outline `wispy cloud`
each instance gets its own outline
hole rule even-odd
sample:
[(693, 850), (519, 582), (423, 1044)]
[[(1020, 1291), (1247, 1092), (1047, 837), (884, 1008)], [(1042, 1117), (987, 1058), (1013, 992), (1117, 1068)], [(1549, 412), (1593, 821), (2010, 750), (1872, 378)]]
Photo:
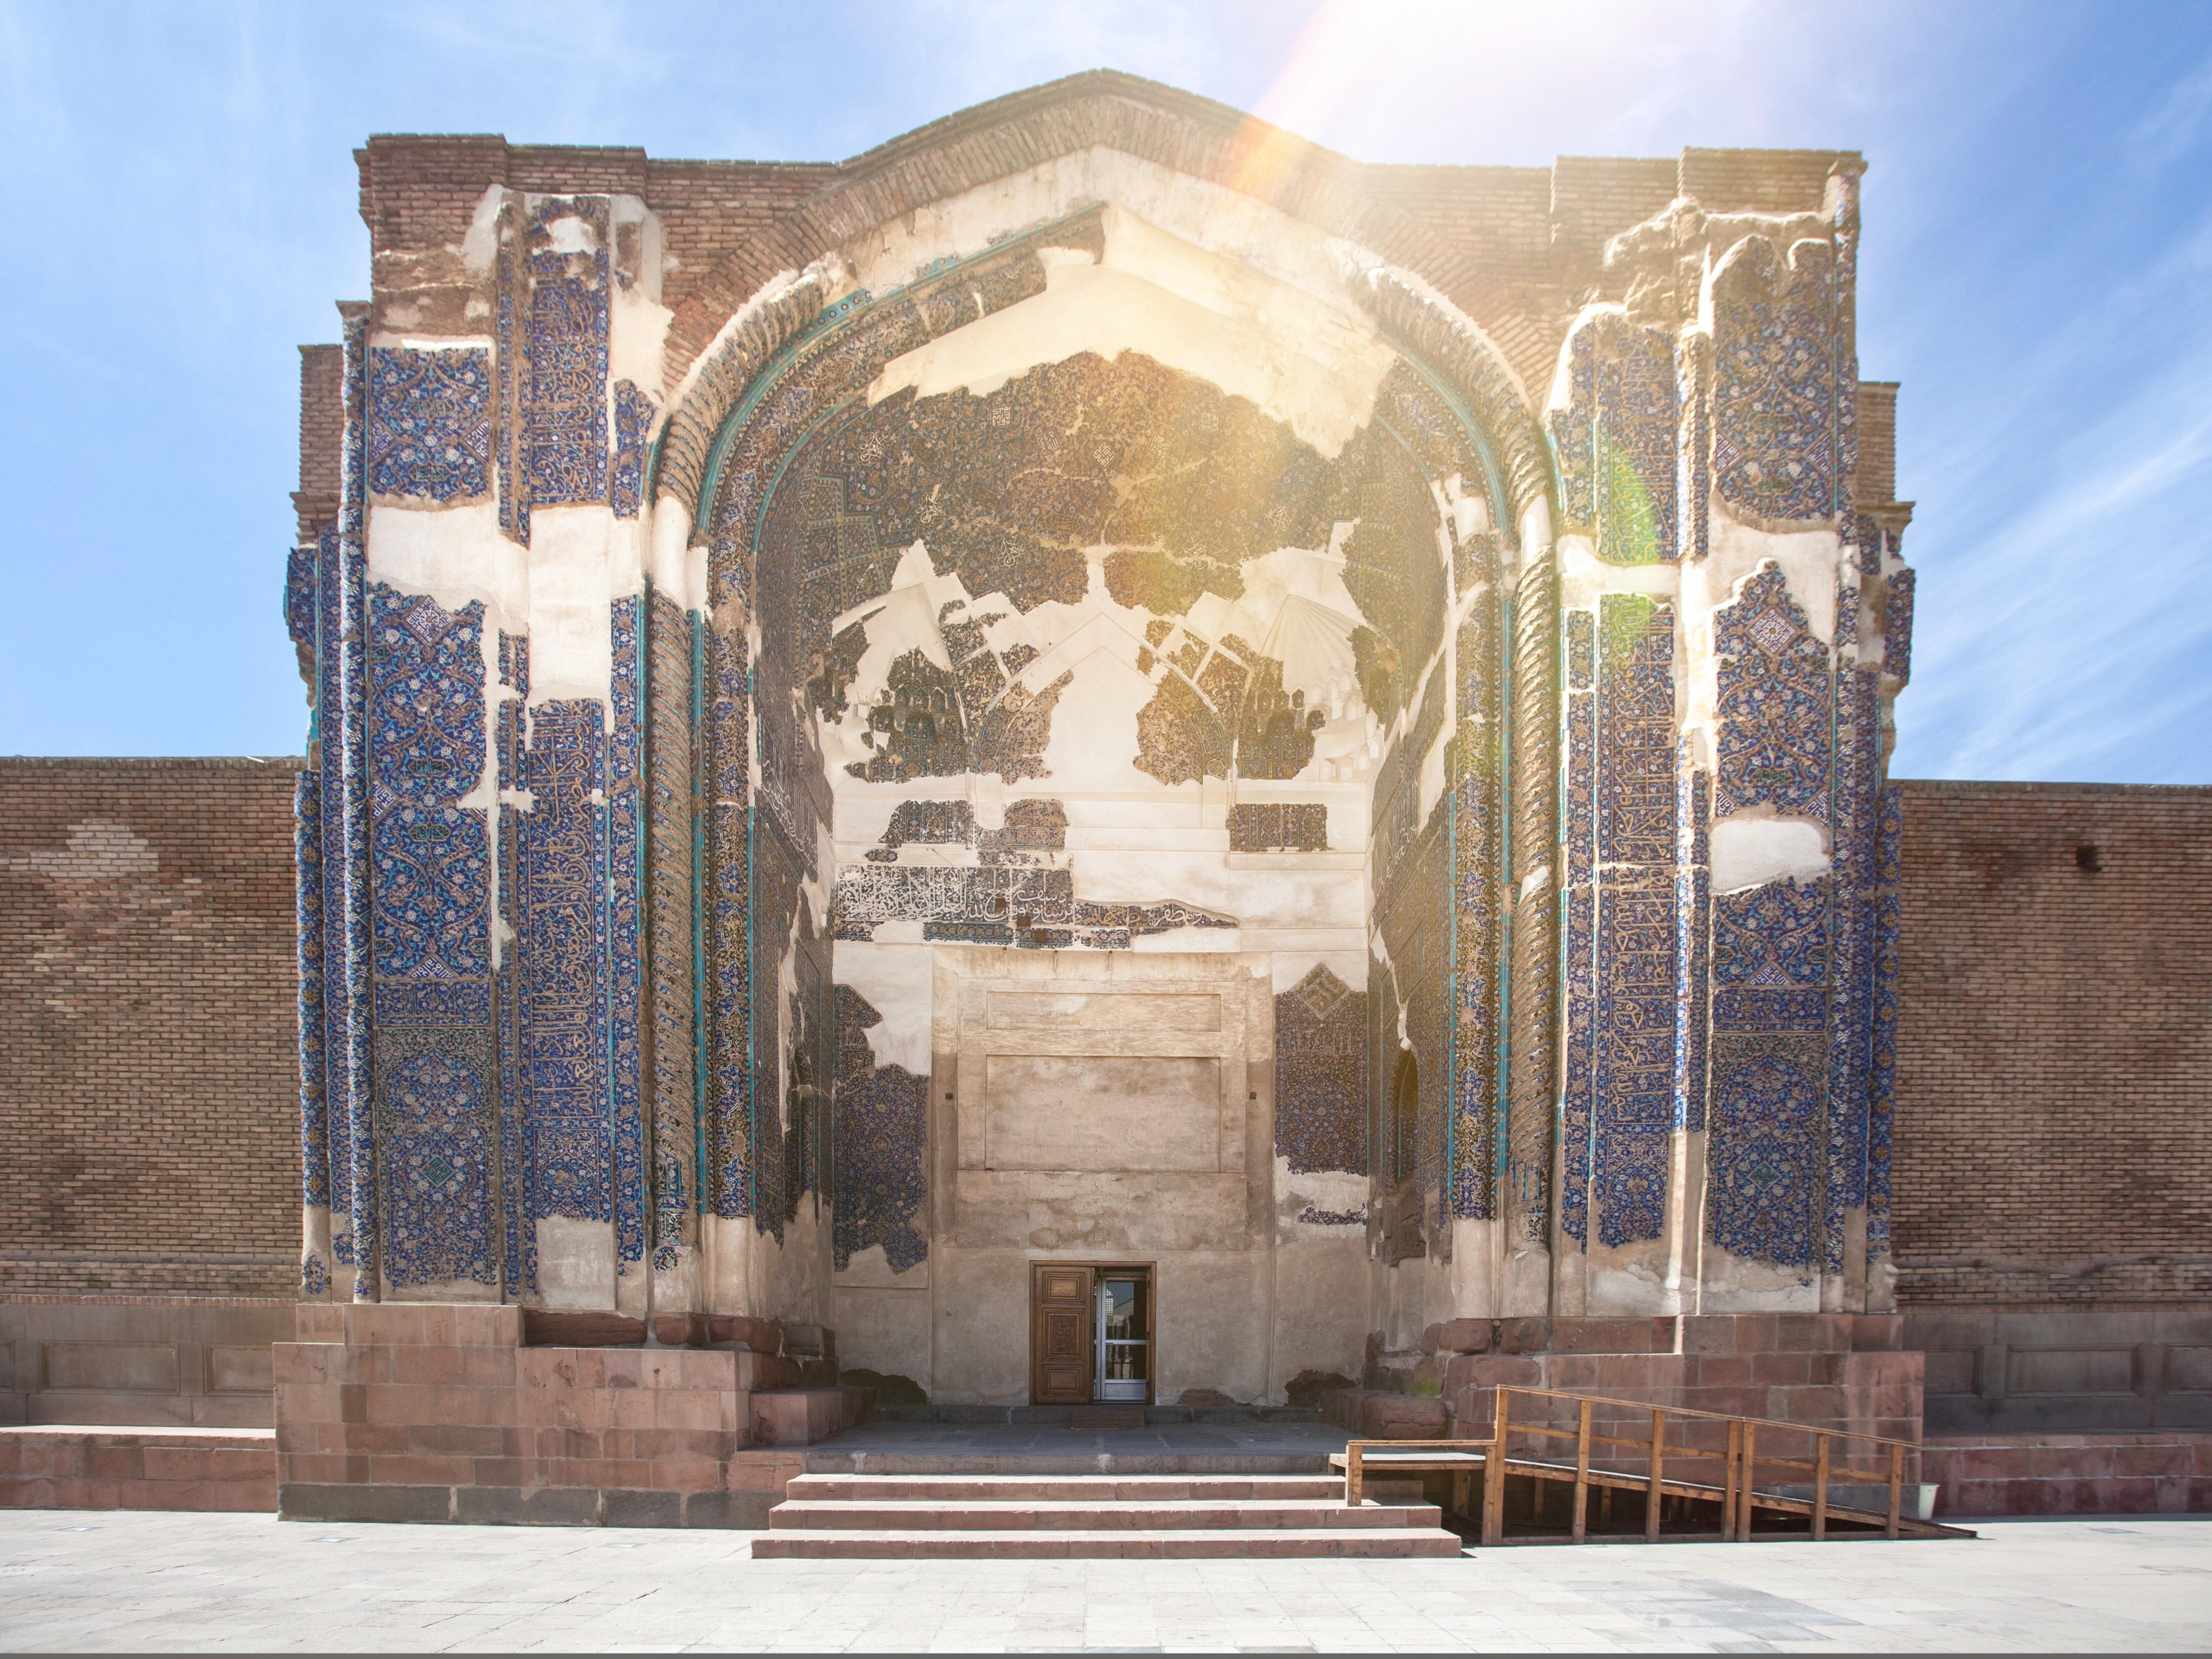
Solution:
[[(2033, 0), (2000, 11), (1875, 0), (1842, 9), (1814, 0), (830, 0), (805, 9), (718, 0), (395, 1), (367, 9), (220, 0), (189, 6), (20, 0), (0, 8), (0, 166), (15, 240), (0, 273), (0, 480), (13, 604), (0, 617), (0, 750), (270, 752), (297, 743), (300, 696), (272, 608), (292, 472), (294, 342), (331, 337), (331, 303), (368, 282), (350, 149), (372, 131), (501, 131), (519, 141), (641, 144), (657, 155), (838, 159), (975, 101), (1092, 66), (1121, 67), (1247, 108), (1360, 160), (1542, 165), (1556, 154), (1672, 154), (1685, 144), (1863, 147), (1871, 159), (1860, 322), (1864, 372), (1905, 380), (1900, 480), (1920, 509), (1906, 549), (1923, 573), (1916, 682), (1899, 705), (1900, 770), (1942, 775), (2212, 780), (2212, 607), (2201, 599), (2212, 467), (2212, 231), (2200, 180), (2212, 130), (2212, 8), (2172, 0), (2108, 9), (2081, 0)], [(155, 699), (49, 619), (96, 613), (112, 650), (197, 694)]]

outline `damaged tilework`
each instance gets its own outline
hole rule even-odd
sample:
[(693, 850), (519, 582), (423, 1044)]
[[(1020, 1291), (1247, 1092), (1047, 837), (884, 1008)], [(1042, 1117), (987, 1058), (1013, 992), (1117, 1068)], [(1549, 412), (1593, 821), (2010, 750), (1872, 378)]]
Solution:
[[(522, 988), (528, 951), (523, 907), (520, 811), (504, 800), (499, 807), (497, 900), (501, 921), (505, 924), (501, 959), (494, 980), (501, 1148), (499, 1198), (504, 1219), (505, 1292), (511, 1297), (537, 1290), (535, 1227), (530, 1224), (527, 1195), (531, 1190), (527, 1105), (522, 1084)], [(493, 720), (497, 785), (501, 791), (522, 789), (526, 775), (525, 711), (530, 690), (528, 637), (501, 632), (497, 641), (497, 672), (501, 693)]]
[(604, 920), (601, 874), (605, 860), (605, 818), (594, 799), (605, 798), (606, 746), (604, 705), (592, 698), (548, 701), (532, 710), (524, 775), (535, 805), (520, 817), (523, 984), (520, 1006), (522, 1086), (527, 1101), (532, 1173), (531, 1214), (611, 1222)]
[(495, 1280), (496, 1202), (493, 1180), (495, 1115), (488, 1059), (490, 1032), (379, 1031), (379, 1139), (386, 1194), (386, 1273), (394, 1286), (433, 1285), (464, 1281), (489, 1285)]
[(1641, 564), (1671, 561), (1676, 554), (1679, 396), (1673, 341), (1666, 330), (1634, 325), (1616, 312), (1592, 314), (1577, 327), (1567, 348), (1570, 405), (1551, 416), (1568, 526), (1595, 529), (1601, 557), (1613, 563)]
[(614, 599), (610, 612), (611, 674), (605, 787), (608, 856), (605, 914), (610, 1065), (608, 1109), (612, 1143), (617, 1255), (619, 1273), (634, 1272), (645, 1257), (647, 1192), (641, 1065), (641, 979), (640, 884), (643, 859), (641, 811), (641, 598), (632, 596)]
[(1716, 985), (1763, 989), (1825, 985), (1829, 966), (1829, 881), (1824, 877), (1802, 884), (1793, 877), (1713, 897), (1712, 978)]
[(1713, 278), (1715, 379), (1713, 394), (1713, 473), (1723, 501), (1764, 520), (1779, 520), (1826, 518), (1838, 510), (1837, 408), (1850, 405), (1854, 379), (1839, 401), (1836, 375), (1837, 320), (1833, 250), (1826, 243), (1804, 240), (1793, 246), (1786, 267), (1766, 237), (1748, 237), (1725, 259)]
[(653, 1080), (649, 1162), (653, 1210), (650, 1242), (656, 1271), (672, 1269), (697, 1239), (691, 1201), (697, 1191), (697, 1079), (694, 975), (696, 919), (693, 719), (697, 619), (657, 590), (648, 599), (646, 811), (649, 850), (647, 910), (651, 982), (647, 994), (652, 1034)]
[(543, 198), (532, 209), (526, 231), (529, 292), (526, 393), (521, 409), (522, 457), (532, 507), (603, 501), (608, 498), (607, 386), (608, 378), (610, 202), (604, 197)]
[(609, 500), (617, 518), (636, 518), (641, 511), (647, 461), (647, 437), (658, 410), (651, 395), (628, 380), (619, 380), (614, 384), (614, 451), (609, 474)]
[(1673, 608), (1640, 595), (1607, 593), (1600, 601), (1595, 702), (1597, 883), (1595, 898), (1591, 1182), (1599, 1243), (1610, 1247), (1658, 1237), (1662, 1231), (1674, 1109), (1674, 1006), (1679, 966), (1674, 860), (1677, 842)]
[(317, 672), (315, 727), (310, 747), (315, 761), (320, 819), (315, 837), (321, 870), (323, 1058), (319, 1078), (331, 1147), (329, 1163), (332, 1261), (340, 1267), (354, 1264), (350, 1233), (353, 1104), (347, 1056), (352, 1031), (352, 977), (349, 975), (348, 845), (344, 836), (345, 752), (342, 667), (346, 653), (343, 538), (335, 530), (320, 537), (317, 563)]
[(288, 637), (295, 647), (296, 664), (307, 690), (310, 707), (315, 703), (316, 672), (316, 546), (311, 542), (292, 548), (288, 555), (283, 609)]
[(1365, 1091), (1367, 1018), (1365, 994), (1349, 989), (1326, 965), (1316, 965), (1297, 985), (1275, 997), (1276, 1054), (1276, 1152), (1294, 1172), (1340, 1171), (1364, 1174), (1368, 1170)]
[(368, 488), (377, 495), (453, 504), (479, 499), (489, 492), (491, 454), (491, 371), (488, 352), (479, 348), (424, 349), (376, 347), (368, 352)]
[(1240, 803), (1229, 808), (1228, 826), (1231, 852), (1290, 851), (1313, 852), (1328, 851), (1328, 808), (1322, 803)]
[(1912, 629), (1917, 577), (1912, 568), (1901, 567), (1892, 571), (1886, 579), (1882, 666), (1883, 672), (1895, 679), (1900, 686), (1910, 679)]
[(926, 939), (1032, 948), (1127, 949), (1132, 938), (1186, 927), (1218, 928), (1237, 927), (1236, 920), (1171, 900), (1146, 905), (1104, 903), (1075, 899), (1072, 872), (1066, 869), (994, 862), (977, 866), (939, 866), (867, 863), (842, 866), (837, 873), (832, 909), (834, 938), (859, 943), (872, 939), (875, 927), (893, 921), (922, 921)]
[(1828, 1110), (1829, 1044), (1830, 891), (1826, 879), (1802, 884), (1788, 878), (1738, 892), (1713, 895), (1711, 1090), (1709, 1119), (1708, 1237), (1735, 1255), (1811, 1274), (1820, 1224), (1819, 1169)]
[[(1846, 665), (1838, 675), (1832, 839), (1828, 1113), (1822, 1242), (1826, 1270), (1842, 1274), (1847, 1212), (1866, 1203), (1867, 1139), (1879, 829), (1880, 705), (1877, 671)], [(1838, 616), (1850, 617), (1856, 611), (1856, 573), (1847, 566), (1838, 575)]]
[(705, 1143), (708, 1164), (701, 1177), (701, 1208), (727, 1218), (751, 1214), (751, 1076), (750, 1060), (753, 991), (750, 918), (752, 887), (748, 725), (744, 716), (749, 655), (744, 633), (706, 629), (704, 643), (706, 726), (699, 736), (703, 745), (706, 871), (703, 925), (708, 929), (705, 997), (708, 1018), (702, 1038), (708, 1047)]
[(1784, 1267), (1809, 1269), (1814, 1258), (1815, 1152), (1824, 1102), (1817, 1079), (1826, 1060), (1823, 1041), (1790, 1036), (1763, 1036), (1731, 1039), (1725, 1070), (1717, 1076), (1714, 1103), (1709, 1197), (1710, 1235), (1714, 1242), (1736, 1256)]
[(1743, 583), (1735, 600), (1715, 611), (1714, 644), (1718, 657), (1717, 712), (1719, 717), (1714, 806), (1717, 819), (1762, 805), (1778, 812), (1826, 822), (1829, 814), (1832, 690), (1828, 650), (1814, 634), (1779, 566), (1770, 559)]
[[(1455, 656), (1459, 675), (1457, 723), (1449, 755), (1452, 963), (1455, 983), (1449, 1214), (1459, 1218), (1486, 1219), (1499, 1212), (1498, 1187), (1508, 1176), (1499, 1151), (1498, 1108), (1504, 1096), (1498, 1037), (1504, 1018), (1504, 976), (1499, 970), (1499, 798), (1506, 725), (1501, 662), (1503, 622), (1498, 605), (1486, 593), (1470, 606), (1459, 630)], [(1486, 553), (1477, 574), (1492, 595), (1499, 591), (1494, 565)]]
[(928, 1243), (916, 1225), (927, 1200), (927, 1080), (896, 1066), (878, 1066), (866, 1032), (882, 1020), (877, 1010), (848, 986), (834, 989), (836, 1029), (834, 1138), (834, 1249), (836, 1270), (848, 1269), (854, 1255), (880, 1246), (894, 1274), (908, 1272), (926, 1259)]
[(368, 776), (372, 811), (374, 1120), (383, 1187), (382, 1269), (395, 1287), (465, 1280), (489, 1285), (495, 1281), (498, 1203), (494, 1187), (496, 1125), (489, 920), (491, 875), (488, 825), (483, 810), (453, 805), (479, 787), (487, 767), (482, 603), (450, 613), (427, 596), (409, 596), (376, 583), (368, 589)]
[(295, 919), (298, 987), (297, 1004), (301, 1088), (302, 1200), (307, 1208), (327, 1207), (331, 1202), (330, 1139), (325, 1090), (324, 888), (321, 848), (322, 816), (320, 774), (312, 764), (299, 772), (295, 792)]
[(1678, 806), (1675, 913), (1677, 974), (1674, 1044), (1676, 1123), (1692, 1134), (1703, 1133), (1706, 1125), (1707, 1051), (1711, 1005), (1710, 948), (1711, 906), (1709, 842), (1711, 775), (1692, 766), (1691, 737), (1681, 737), (1677, 753)]

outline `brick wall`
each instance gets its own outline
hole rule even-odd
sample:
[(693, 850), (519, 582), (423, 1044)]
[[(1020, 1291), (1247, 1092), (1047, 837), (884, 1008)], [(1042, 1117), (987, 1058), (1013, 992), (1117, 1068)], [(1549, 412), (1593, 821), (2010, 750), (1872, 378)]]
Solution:
[(291, 804), (297, 761), (280, 759), (0, 760), (0, 1291), (216, 1295), (289, 1295), (296, 1282), (300, 1194)]
[(1917, 781), (1905, 783), (1894, 1221), (1903, 1304), (2201, 1301), (2212, 1295), (2212, 788)]

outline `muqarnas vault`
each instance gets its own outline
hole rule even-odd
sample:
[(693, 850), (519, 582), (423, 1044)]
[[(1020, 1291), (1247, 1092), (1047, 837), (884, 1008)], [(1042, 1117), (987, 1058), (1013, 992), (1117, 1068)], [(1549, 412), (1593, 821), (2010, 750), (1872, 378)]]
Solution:
[(297, 804), (305, 1295), (802, 1320), (836, 1328), (842, 1355), (953, 1401), (1027, 1399), (1034, 1263), (1142, 1264), (1155, 1302), (1154, 1390), (1268, 1402), (1444, 1319), (1886, 1310), (1898, 810), (1884, 783), (1891, 702), (1906, 675), (1912, 594), (1887, 453), (1893, 387), (1860, 383), (1853, 338), (1860, 162), (1850, 154), (1716, 152), (1534, 169), (1364, 167), (1167, 88), (1097, 75), (1001, 100), (835, 167), (745, 167), (455, 139), (376, 139), (361, 157), (379, 201), (374, 291), (321, 356), (341, 486), (302, 505), (285, 599), (314, 714)]

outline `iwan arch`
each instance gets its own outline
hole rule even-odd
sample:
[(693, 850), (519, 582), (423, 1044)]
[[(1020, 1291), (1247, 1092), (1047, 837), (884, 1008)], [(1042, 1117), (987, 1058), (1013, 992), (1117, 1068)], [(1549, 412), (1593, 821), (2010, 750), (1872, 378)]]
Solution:
[(838, 1357), (959, 1404), (1088, 1398), (1099, 1367), (1059, 1267), (1140, 1282), (1149, 1396), (1279, 1403), (1302, 1379), (1358, 1378), (1450, 1322), (1887, 1311), (1896, 811), (1882, 785), (1889, 704), (1905, 677), (1912, 580), (1895, 550), (1906, 514), (1857, 432), (1891, 391), (1858, 382), (1853, 331), (1859, 161), (1851, 155), (1719, 152), (1538, 170), (1363, 168), (1184, 94), (1097, 74), (981, 106), (838, 167), (748, 168), (475, 140), (377, 139), (363, 155), (376, 297), (343, 310), (341, 494), (304, 501), (287, 609), (316, 705), (299, 818), (308, 1298), (495, 1303), (633, 1316), (673, 1341), (773, 1320), (834, 1328)]

